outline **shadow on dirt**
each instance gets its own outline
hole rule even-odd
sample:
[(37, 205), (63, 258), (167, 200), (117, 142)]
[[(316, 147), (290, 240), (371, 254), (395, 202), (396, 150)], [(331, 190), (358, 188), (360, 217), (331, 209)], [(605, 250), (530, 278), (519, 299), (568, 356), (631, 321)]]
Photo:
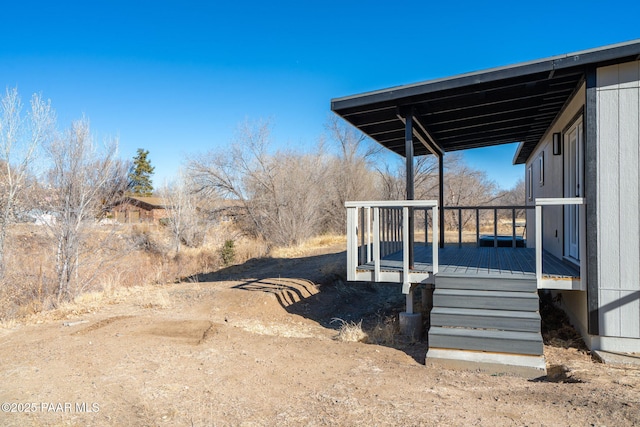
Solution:
[(263, 258), (249, 260), (243, 264), (231, 266), (218, 271), (189, 278), (186, 280), (202, 282), (229, 281), (240, 282), (233, 288), (251, 292), (263, 292), (273, 294), (286, 311), (315, 321), (324, 327), (336, 330), (345, 322), (362, 323), (362, 329), (368, 334), (370, 343), (396, 348), (408, 354), (420, 363), (424, 363), (426, 351), (426, 342), (406, 339), (398, 334), (397, 327), (398, 313), (404, 310), (405, 298), (402, 293), (400, 284), (353, 282), (346, 283), (346, 251), (297, 258)]

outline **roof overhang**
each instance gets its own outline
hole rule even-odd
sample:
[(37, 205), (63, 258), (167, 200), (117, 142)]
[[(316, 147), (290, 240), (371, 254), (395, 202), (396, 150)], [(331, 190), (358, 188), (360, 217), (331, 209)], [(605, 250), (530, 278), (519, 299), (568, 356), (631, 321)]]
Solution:
[(405, 130), (404, 119), (408, 113), (414, 117), (414, 155), (430, 154), (439, 149), (447, 152), (519, 142), (520, 146), (513, 163), (524, 163), (540, 140), (583, 81), (588, 68), (626, 62), (640, 59), (640, 39), (629, 42), (502, 67), (334, 99), (331, 102), (332, 110), (377, 142), (405, 157)]

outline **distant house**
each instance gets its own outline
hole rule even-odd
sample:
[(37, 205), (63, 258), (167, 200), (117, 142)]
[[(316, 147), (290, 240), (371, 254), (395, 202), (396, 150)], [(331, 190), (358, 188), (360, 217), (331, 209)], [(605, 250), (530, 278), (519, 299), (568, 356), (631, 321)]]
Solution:
[[(402, 282), (408, 309), (400, 318), (400, 324), (421, 326), (420, 313), (413, 313), (413, 290), (419, 285), (426, 290), (429, 320), (427, 362), (455, 365), (526, 368), (534, 375), (545, 370), (537, 290), (552, 294), (561, 304), (591, 350), (640, 353), (640, 40), (513, 65), (331, 100), (332, 110), (383, 146), (406, 158), (407, 200), (347, 202), (348, 281)], [(500, 248), (498, 232), (493, 232), (494, 247), (446, 245), (443, 224), (445, 210), (476, 212), (496, 207), (445, 206), (443, 194), (443, 157), (446, 153), (515, 142), (520, 143), (513, 162), (526, 166), (527, 247), (517, 246), (514, 206), (504, 207), (513, 212), (512, 248)], [(413, 155), (434, 155), (439, 159), (439, 200), (413, 200)], [(428, 210), (432, 216), (431, 242), (414, 242), (414, 210)]]
[(111, 210), (114, 219), (121, 223), (159, 223), (160, 220), (168, 216), (167, 202), (163, 198), (157, 197), (140, 197), (130, 196), (124, 198), (121, 202), (117, 203)]

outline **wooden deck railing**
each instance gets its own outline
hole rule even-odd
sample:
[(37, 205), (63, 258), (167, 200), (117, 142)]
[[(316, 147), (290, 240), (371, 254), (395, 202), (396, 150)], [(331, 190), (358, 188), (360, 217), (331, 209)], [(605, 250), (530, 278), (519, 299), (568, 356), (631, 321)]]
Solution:
[[(358, 266), (368, 264), (373, 270), (372, 280), (376, 282), (381, 282), (381, 260), (394, 253), (402, 252), (402, 263), (401, 274), (403, 290), (406, 294), (411, 286), (410, 280), (411, 274), (415, 273), (413, 267), (414, 234), (410, 233), (411, 225), (416, 211), (425, 211), (425, 245), (429, 244), (429, 234), (431, 234), (432, 256), (432, 274), (438, 274), (438, 240), (439, 220), (437, 200), (426, 201), (378, 201), (346, 202), (347, 212), (347, 281), (357, 281)], [(586, 243), (585, 198), (537, 198), (534, 206), (499, 206), (445, 207), (449, 210), (456, 209), (460, 218), (463, 210), (476, 210), (476, 244), (479, 238), (479, 210), (494, 210), (494, 247), (498, 246), (497, 239), (497, 210), (511, 209), (512, 246), (516, 248), (516, 211), (522, 209), (535, 209), (535, 271), (539, 289), (546, 286), (543, 277), (543, 207), (579, 205), (579, 235), (580, 279), (571, 285), (571, 289), (585, 289), (586, 279)], [(458, 229), (458, 246), (462, 243), (462, 227)], [(431, 228), (427, 218), (430, 210)], [(398, 275), (393, 281), (399, 280)]]
[(521, 206), (507, 205), (505, 206), (448, 206), (444, 207), (444, 211), (457, 212), (458, 223), (457, 225), (458, 239), (458, 246), (462, 247), (462, 234), (464, 226), (462, 219), (463, 217), (463, 211), (475, 211), (475, 242), (478, 246), (480, 242), (480, 211), (493, 211), (493, 246), (498, 248), (498, 210), (507, 210), (511, 211), (511, 215), (512, 247), (517, 247), (517, 227), (522, 226), (524, 232), (526, 229), (526, 216), (524, 225), (518, 225), (517, 221), (516, 212), (528, 209), (534, 209), (534, 206)]
[[(348, 202), (344, 205), (347, 209), (347, 280), (356, 280), (356, 270), (359, 265), (373, 263), (375, 282), (379, 281), (381, 261), (385, 256), (402, 250), (403, 256), (403, 289), (410, 285), (409, 280), (409, 275), (413, 262), (413, 249), (414, 235), (410, 234), (410, 223), (416, 210), (431, 210), (432, 224), (432, 236), (438, 236), (438, 208), (437, 201), (432, 200), (424, 201), (405, 201), (376, 201)], [(433, 251), (432, 256), (433, 274), (438, 272), (438, 253), (437, 238), (432, 238)], [(429, 234), (426, 229), (425, 235)]]

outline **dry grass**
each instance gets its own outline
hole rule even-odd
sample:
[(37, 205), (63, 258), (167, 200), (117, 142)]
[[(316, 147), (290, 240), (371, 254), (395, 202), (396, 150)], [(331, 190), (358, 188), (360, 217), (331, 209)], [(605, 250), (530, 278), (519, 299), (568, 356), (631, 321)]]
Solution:
[(340, 326), (338, 330), (338, 333), (335, 338), (336, 340), (346, 342), (368, 342), (368, 336), (366, 332), (362, 329), (362, 319), (360, 322), (356, 323), (352, 321), (347, 322), (342, 319), (336, 318), (331, 321), (333, 322), (339, 322)]
[[(239, 233), (228, 226), (210, 229), (202, 248), (181, 248), (180, 252), (175, 252), (170, 235), (164, 227), (142, 224), (136, 225), (94, 226), (84, 244), (78, 267), (78, 274), (73, 285), (74, 297), (71, 301), (58, 301), (56, 292), (55, 255), (53, 243), (45, 228), (30, 224), (18, 224), (10, 230), (7, 246), (6, 273), (0, 284), (0, 323), (8, 324), (17, 319), (37, 318), (39, 314), (54, 311), (62, 318), (72, 313), (92, 311), (95, 306), (107, 304), (122, 297), (130, 289), (143, 288), (150, 285), (162, 285), (216, 270), (222, 267), (220, 250), (225, 240), (234, 238)], [(235, 263), (241, 263), (251, 258), (264, 256), (267, 252), (267, 245), (263, 242), (241, 237), (235, 239)], [(167, 299), (154, 290), (139, 297), (141, 306), (153, 308), (163, 308), (167, 306)]]
[[(146, 224), (133, 225), (117, 225), (113, 227), (95, 226), (86, 242), (80, 260), (74, 298), (70, 301), (58, 301), (56, 292), (55, 255), (52, 242), (45, 229), (31, 224), (18, 224), (11, 231), (8, 247), (7, 274), (0, 284), (0, 324), (9, 324), (16, 320), (39, 319), (43, 316), (60, 318), (94, 311), (100, 306), (117, 302), (132, 295), (139, 300), (140, 307), (167, 309), (169, 299), (156, 287), (219, 270), (222, 266), (221, 249), (226, 240), (234, 240), (234, 264), (241, 264), (252, 258), (259, 258), (268, 255), (281, 258), (296, 258), (318, 254), (325, 248), (345, 244), (346, 236), (332, 235), (319, 236), (294, 247), (268, 249), (269, 245), (265, 242), (240, 235), (231, 225), (227, 224), (209, 230), (202, 247), (196, 248), (181, 247), (179, 253), (174, 250), (171, 236), (165, 228)], [(341, 270), (341, 266), (326, 266), (330, 269)]]
[(381, 345), (392, 345), (396, 343), (396, 339), (400, 332), (397, 317), (393, 316), (386, 316), (386, 317), (379, 319), (377, 323), (368, 334), (369, 336), (370, 342)]
[(60, 319), (93, 311), (106, 304), (112, 304), (133, 295), (142, 307), (163, 309), (169, 307), (169, 299), (158, 286), (222, 269), (221, 248), (226, 240), (234, 240), (234, 264), (241, 264), (250, 259), (269, 255), (282, 258), (293, 258), (312, 255), (327, 247), (345, 244), (345, 237), (336, 235), (319, 236), (294, 247), (270, 249), (266, 242), (239, 235), (238, 231), (228, 224), (209, 230), (202, 247), (196, 248), (181, 247), (179, 252), (175, 252), (170, 234), (162, 227), (144, 224), (133, 225), (116, 225), (114, 229), (96, 226), (84, 247), (86, 253), (81, 257), (75, 295), (71, 301), (58, 301), (55, 291), (55, 270), (52, 243), (44, 228), (29, 224), (18, 224), (11, 231), (7, 273), (0, 287), (0, 324), (8, 325), (17, 320), (32, 319), (36, 321), (45, 317), (54, 317)]
[(340, 245), (344, 245), (346, 249), (346, 235), (339, 235), (329, 234), (315, 237), (295, 246), (274, 248), (270, 251), (270, 256), (277, 258), (297, 258), (316, 254), (321, 250), (327, 247)]

